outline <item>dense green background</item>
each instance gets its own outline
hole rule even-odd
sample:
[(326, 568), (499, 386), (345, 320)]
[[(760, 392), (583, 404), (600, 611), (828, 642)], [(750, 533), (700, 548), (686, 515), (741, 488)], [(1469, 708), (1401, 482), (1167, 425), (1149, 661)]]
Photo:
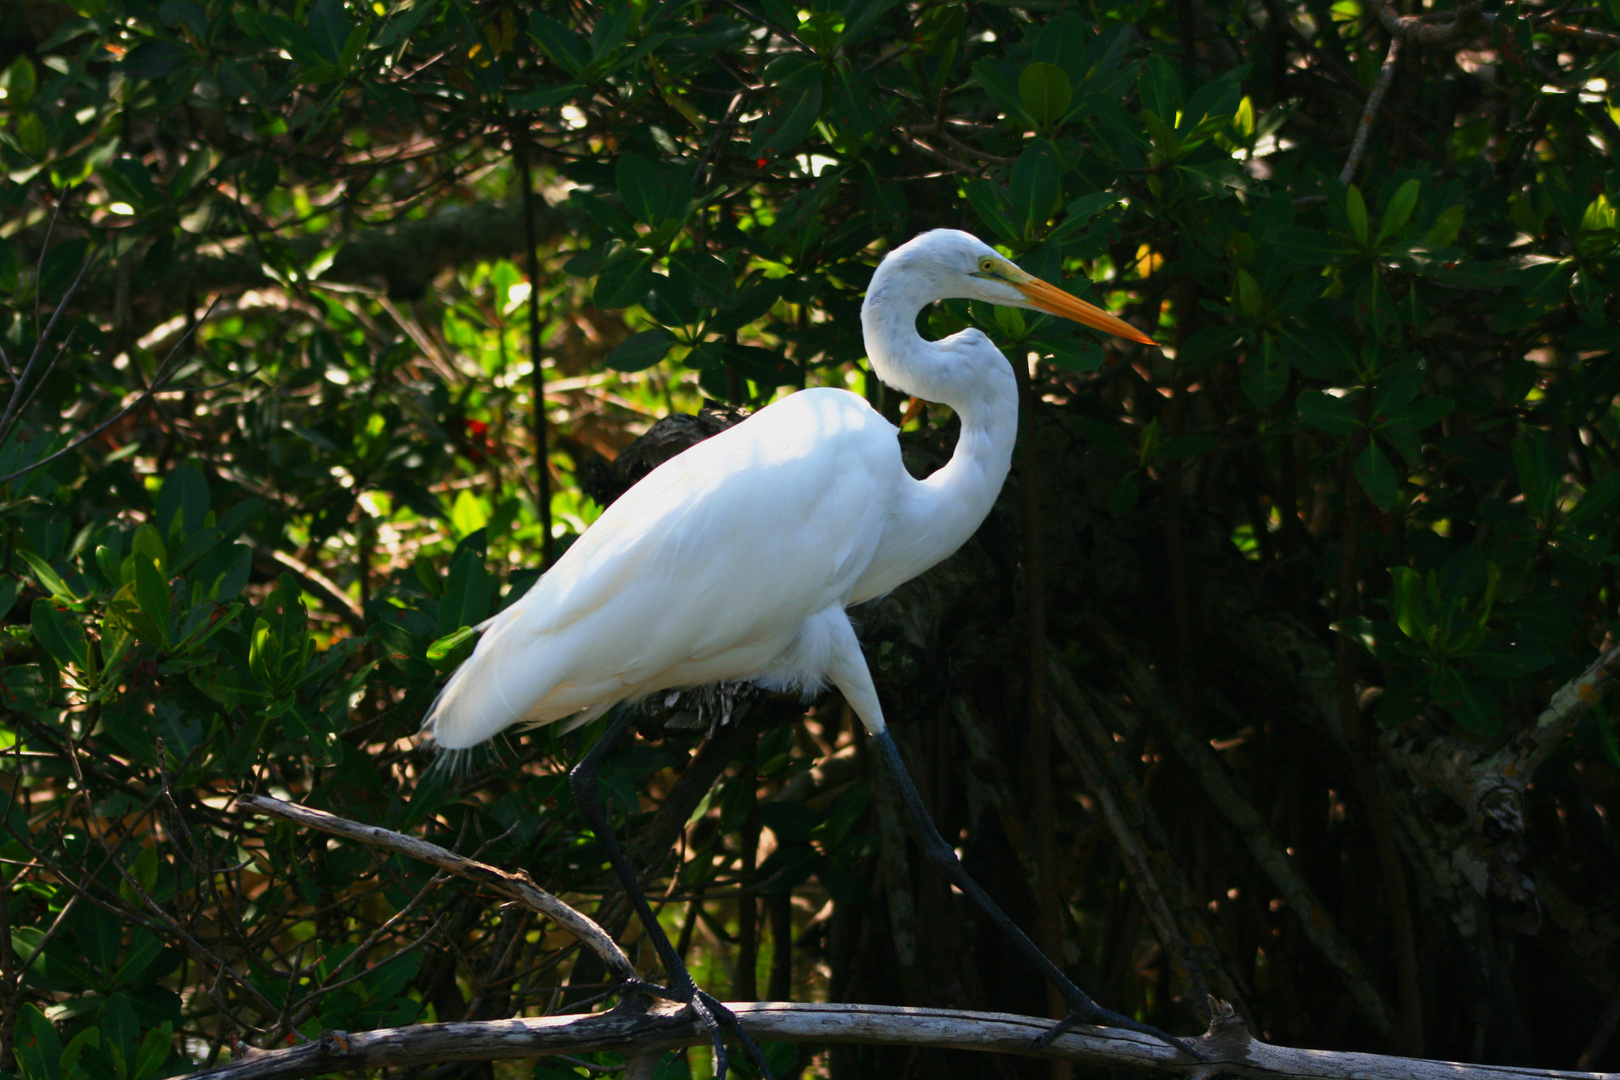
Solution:
[[(935, 812), (973, 870), (1102, 1002), (1180, 1032), (1202, 1027), (1202, 987), (1234, 1001), (1270, 1041), (1566, 1067), (1595, 1039), (1597, 1067), (1620, 1067), (1599, 1017), (1620, 988), (1615, 736), (1605, 715), (1587, 716), (1542, 764), (1517, 820), (1486, 820), (1444, 783), (1443, 761), (1495, 753), (1595, 658), (1614, 627), (1620, 372), (1614, 357), (1617, 10), (1524, 2), (1429, 13), (1386, 70), (1388, 95), (1368, 114), (1397, 13), (1349, 0), (1039, 3), (396, 0), (14, 0), (0, 9), (0, 471), (1, 765), (0, 1070), (27, 1079), (144, 1080), (322, 1031), (572, 1008), (602, 977), (559, 932), (416, 866), (234, 814), (231, 793), (259, 790), (474, 850), (592, 908), (608, 877), (561, 778), (593, 731), (521, 735), (455, 773), (435, 772), (409, 741), (440, 679), (469, 646), (452, 635), (509, 601), (591, 519), (610, 460), (657, 417), (715, 398), (750, 406), (808, 383), (850, 386), (897, 418), (903, 404), (868, 377), (856, 317), (863, 287), (883, 250), (930, 226), (962, 226), (1155, 335), (1158, 352), (1019, 312), (943, 304), (924, 320), (935, 335), (975, 321), (1029, 374), (1021, 455), (1002, 504), (963, 554), (861, 616), (886, 708)], [(717, 995), (1046, 1010), (1044, 993), (915, 856), (838, 700), (823, 699), (805, 722), (795, 702), (748, 702), (712, 739), (651, 720), (606, 777), (674, 935)], [(1046, 1075), (1047, 1068), (976, 1057), (779, 1047), (780, 1075)], [(934, 407), (903, 438), (919, 470), (949, 454), (953, 419)], [(546, 390), (537, 428), (534, 341)]]

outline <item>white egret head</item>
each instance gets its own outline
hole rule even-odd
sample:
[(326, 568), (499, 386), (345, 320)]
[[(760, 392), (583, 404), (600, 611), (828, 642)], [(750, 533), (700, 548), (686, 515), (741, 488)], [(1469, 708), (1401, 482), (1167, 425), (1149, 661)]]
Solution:
[(1129, 323), (1024, 271), (983, 241), (963, 231), (942, 229), (926, 232), (891, 252), (883, 262), (895, 280), (907, 280), (913, 288), (937, 297), (963, 298), (1055, 314), (1110, 334), (1151, 345), (1156, 343)]

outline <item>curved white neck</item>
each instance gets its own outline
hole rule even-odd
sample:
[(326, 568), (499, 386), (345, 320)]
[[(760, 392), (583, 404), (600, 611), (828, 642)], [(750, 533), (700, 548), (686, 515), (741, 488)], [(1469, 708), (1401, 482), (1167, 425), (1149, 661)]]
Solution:
[(990, 511), (1008, 473), (1017, 432), (1018, 397), (1016, 379), (1006, 359), (981, 330), (969, 329), (936, 342), (925, 341), (916, 330), (917, 315), (928, 304), (946, 297), (928, 277), (910, 273), (904, 263), (891, 257), (876, 270), (861, 311), (864, 337), (873, 371), (887, 384), (905, 393), (949, 406), (960, 417), (961, 431), (951, 461), (925, 480), (909, 486), (872, 568), (854, 600), (880, 595), (949, 555), (968, 539)]

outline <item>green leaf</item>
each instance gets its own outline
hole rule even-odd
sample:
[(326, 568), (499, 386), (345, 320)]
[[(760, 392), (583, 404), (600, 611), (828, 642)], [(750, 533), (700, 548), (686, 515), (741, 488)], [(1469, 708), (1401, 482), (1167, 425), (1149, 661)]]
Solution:
[(17, 58), (6, 70), (0, 81), (6, 91), (6, 102), (8, 110), (20, 110), (26, 107), (32, 99), (36, 90), (37, 82), (36, 72), (33, 64), (25, 54)]
[(1020, 230), (1014, 225), (1011, 208), (1003, 192), (989, 181), (981, 178), (975, 178), (964, 182), (963, 189), (970, 204), (982, 222), (1003, 240), (1015, 240), (1020, 238)]
[(155, 523), (158, 530), (165, 537), (186, 536), (205, 527), (211, 501), (208, 484), (202, 473), (192, 465), (181, 465), (172, 470), (165, 479), (157, 497)]
[(34, 600), (31, 609), (31, 624), (36, 638), (60, 666), (73, 665), (85, 672), (90, 665), (89, 646), (81, 624), (69, 614), (60, 610), (49, 599), (41, 597)]
[(426, 654), (427, 661), (439, 670), (447, 670), (458, 663), (462, 657), (456, 655), (464, 645), (476, 639), (479, 632), (474, 626), (464, 626), (451, 633), (439, 638), (429, 645)]
[(1030, 340), (1025, 344), (1040, 351), (1050, 359), (1053, 364), (1066, 370), (1082, 372), (1096, 371), (1102, 367), (1104, 356), (1101, 346), (1092, 339), (1075, 336), (1042, 340)]
[(482, 547), (474, 537), (468, 537), (454, 557), (445, 580), (445, 591), (439, 599), (437, 618), (438, 635), (442, 638), (463, 627), (476, 626), (486, 618), (495, 582), (486, 566)]
[(1021, 227), (1022, 235), (1027, 238), (1037, 234), (1056, 208), (1061, 194), (1061, 171), (1051, 146), (1043, 139), (1036, 139), (1027, 146), (1013, 166), (1010, 183), (1012, 221)]
[(1377, 240), (1379, 244), (1403, 228), (1415, 209), (1421, 188), (1420, 182), (1414, 178), (1404, 182), (1385, 208), (1380, 224)]
[(689, 351), (683, 361), (684, 366), (692, 369), (703, 370), (721, 367), (725, 362), (725, 344), (719, 341), (709, 341), (701, 344)]
[(135, 594), (142, 614), (156, 627), (160, 637), (159, 645), (166, 649), (170, 646), (169, 629), (171, 610), (169, 580), (157, 562), (138, 553), (134, 556), (135, 576)]
[(10, 293), (16, 290), (18, 283), (18, 262), (14, 246), (9, 242), (0, 242), (0, 292)]
[(51, 594), (53, 598), (66, 605), (77, 607), (80, 601), (47, 561), (32, 551), (20, 550), (16, 552), (28, 563), (41, 587)]
[(1048, 240), (1057, 240), (1079, 230), (1089, 223), (1091, 219), (1103, 210), (1116, 205), (1120, 202), (1120, 197), (1112, 191), (1098, 191), (1081, 197), (1071, 202), (1065, 210), (1062, 222), (1048, 234)]
[(1390, 365), (1381, 373), (1373, 399), (1371, 416), (1376, 419), (1403, 408), (1416, 399), (1422, 388), (1426, 372), (1423, 364), (1415, 360), (1403, 360)]
[(1235, 301), (1238, 311), (1245, 317), (1251, 320), (1259, 320), (1264, 309), (1264, 295), (1254, 276), (1246, 270), (1238, 269), (1236, 275)]
[[(580, 91), (579, 86), (570, 84), (558, 87), (542, 87), (523, 92), (512, 93), (506, 96), (506, 103), (512, 110), (523, 112), (545, 110), (569, 103), (579, 97)], [(405, 102), (411, 101), (406, 95)]]
[(1387, 513), (1394, 507), (1399, 495), (1399, 478), (1391, 461), (1375, 441), (1369, 440), (1367, 447), (1357, 456), (1354, 467), (1356, 478), (1369, 498), (1380, 511)]
[(1389, 568), (1392, 587), (1388, 602), (1392, 616), (1402, 632), (1409, 638), (1419, 643), (1428, 643), (1432, 624), (1423, 577), (1410, 567), (1397, 566)]
[(1037, 129), (1043, 132), (1050, 131), (1069, 111), (1073, 98), (1073, 91), (1068, 75), (1056, 64), (1037, 61), (1027, 65), (1019, 77), (1018, 90), (1020, 101), (1036, 123)]
[(882, 16), (895, 6), (898, 0), (850, 0), (843, 10), (843, 19), (844, 27), (838, 43), (841, 48), (846, 48), (859, 41), (869, 28), (873, 27)]
[(1620, 494), (1620, 468), (1606, 473), (1596, 480), (1581, 497), (1578, 502), (1565, 517), (1564, 524), (1566, 528), (1574, 529), (1583, 526), (1594, 517)]
[(315, 643), (308, 630), (308, 615), (303, 605), (297, 580), (285, 573), (279, 576), (276, 587), (266, 599), (250, 637), (249, 668), (256, 680), (277, 699), (286, 699), (299, 684), (313, 654)]
[(1510, 444), (1521, 490), (1525, 498), (1526, 507), (1540, 524), (1548, 525), (1557, 500), (1561, 471), (1559, 458), (1555, 444), (1550, 434), (1540, 428), (1528, 428)]
[(619, 155), (616, 167), (616, 177), (620, 194), (626, 208), (634, 219), (644, 224), (657, 225), (662, 217), (660, 212), (664, 204), (664, 188), (658, 167), (633, 151)]
[(464, 538), (487, 526), (489, 515), (489, 502), (469, 489), (463, 489), (457, 496), (451, 507), (450, 520), (453, 532), (459, 537)]
[(1459, 232), (1465, 217), (1465, 204), (1459, 203), (1445, 209), (1437, 218), (1424, 239), (1424, 244), (1431, 248), (1443, 248), (1451, 244)]
[(603, 269), (599, 275), (593, 293), (593, 304), (600, 309), (609, 310), (628, 307), (643, 302), (654, 283), (652, 268), (653, 256), (631, 253), (629, 257), (623, 258)]
[(1162, 120), (1154, 110), (1144, 109), (1138, 117), (1146, 130), (1152, 145), (1157, 152), (1157, 158), (1162, 162), (1176, 161), (1181, 155), (1182, 141), (1173, 128)]
[(1426, 398), (1411, 403), (1390, 413), (1376, 426), (1410, 430), (1414, 432), (1419, 432), (1437, 423), (1455, 408), (1455, 402), (1444, 398)]
[[(151, 524), (146, 524), (138, 528), (132, 540), (131, 548), (133, 555), (142, 556), (157, 563), (161, 567), (167, 567), (167, 548), (162, 534)], [(126, 575), (126, 580), (134, 579)]]
[(1368, 243), (1369, 236), (1368, 216), (1364, 200), (1356, 185), (1352, 184), (1347, 186), (1346, 203), (1346, 212), (1354, 237), (1364, 245)]
[(86, 1075), (85, 1071), (79, 1067), (78, 1060), (86, 1048), (99, 1048), (101, 1043), (100, 1031), (98, 1027), (90, 1026), (85, 1028), (72, 1038), (62, 1052), (59, 1068), (62, 1080), (75, 1080)]
[(675, 343), (673, 335), (665, 329), (659, 328), (631, 335), (614, 347), (606, 359), (607, 366), (615, 370), (628, 373), (640, 371), (655, 365), (663, 359)]
[(1310, 425), (1330, 434), (1348, 436), (1358, 425), (1352, 406), (1346, 399), (1314, 390), (1308, 390), (1299, 394), (1296, 405), (1302, 419)]
[(37, 112), (28, 112), (21, 115), (16, 121), (16, 133), (18, 142), (26, 155), (34, 161), (43, 161), (49, 151), (50, 137), (43, 120)]
[(1497, 709), (1496, 697), (1478, 678), (1467, 674), (1453, 664), (1440, 664), (1431, 674), (1429, 684), (1430, 693), (1435, 703), (1448, 710), (1456, 721), (1467, 730), (1482, 737), (1494, 736), (1498, 725), (1493, 722)]
[(621, 2), (614, 7), (606, 10), (598, 18), (592, 29), (589, 41), (593, 61), (599, 61), (608, 56), (618, 48), (628, 30), (635, 12), (633, 5), (628, 2)]
[(724, 309), (709, 322), (707, 327), (710, 332), (724, 334), (735, 332), (765, 316), (781, 297), (783, 282), (768, 280), (743, 290), (732, 305)]
[(786, 85), (779, 86), (771, 106), (757, 123), (748, 153), (750, 157), (771, 160), (794, 148), (808, 135), (820, 116), (824, 94), (819, 78), (814, 82), (798, 87)]
[(1250, 351), (1242, 363), (1241, 387), (1244, 394), (1257, 409), (1266, 410), (1280, 400), (1288, 385), (1290, 370), (1274, 335), (1265, 334), (1259, 349)]
[(151, 1080), (161, 1073), (172, 1052), (173, 1036), (172, 1024), (166, 1020), (159, 1026), (148, 1030), (140, 1044), (134, 1067), (129, 1074), (129, 1080)]
[(1269, 246), (1282, 257), (1304, 266), (1322, 265), (1336, 261), (1349, 254), (1342, 243), (1320, 230), (1303, 227), (1291, 227), (1285, 229), (1271, 240)]
[(1254, 133), (1255, 125), (1255, 115), (1252, 101), (1249, 96), (1244, 96), (1232, 118), (1231, 123), (1234, 129), (1245, 141)]
[(121, 64), (126, 77), (134, 81), (160, 79), (184, 65), (195, 54), (188, 47), (178, 42), (164, 39), (153, 39), (129, 51)]
[(351, 26), (340, 0), (316, 0), (310, 7), (306, 28), (315, 48), (327, 63), (337, 65), (342, 57)]
[(530, 11), (529, 22), (530, 35), (552, 61), (560, 66), (572, 77), (578, 78), (590, 59), (590, 52), (584, 38), (541, 11)]
[(18, 1011), (14, 1054), (23, 1080), (61, 1080), (59, 1069), (63, 1048), (55, 1027), (34, 1005), (24, 1004)]

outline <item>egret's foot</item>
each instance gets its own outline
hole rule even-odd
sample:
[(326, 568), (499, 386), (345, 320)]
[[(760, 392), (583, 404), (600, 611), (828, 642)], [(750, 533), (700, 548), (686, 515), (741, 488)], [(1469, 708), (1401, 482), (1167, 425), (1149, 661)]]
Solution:
[(1111, 1027), (1134, 1031), (1157, 1039), (1200, 1062), (1209, 1062), (1209, 1058), (1185, 1040), (1168, 1034), (1155, 1027), (1137, 1022), (1123, 1015), (1101, 1007), (1082, 994), (1082, 1001), (1071, 1000), (1069, 1015), (1030, 1042), (1030, 1050), (1040, 1050), (1046, 1048), (1060, 1036), (1079, 1024), (1107, 1028)]
[(748, 1058), (759, 1070), (765, 1080), (775, 1079), (758, 1045), (740, 1024), (735, 1014), (712, 996), (689, 982), (685, 990), (667, 987), (638, 979), (625, 981), (620, 994), (638, 994), (682, 1003), (691, 1009), (710, 1034), (714, 1057), (714, 1080), (725, 1080), (729, 1070), (729, 1058), (724, 1043), (725, 1032), (729, 1030), (742, 1046)]

